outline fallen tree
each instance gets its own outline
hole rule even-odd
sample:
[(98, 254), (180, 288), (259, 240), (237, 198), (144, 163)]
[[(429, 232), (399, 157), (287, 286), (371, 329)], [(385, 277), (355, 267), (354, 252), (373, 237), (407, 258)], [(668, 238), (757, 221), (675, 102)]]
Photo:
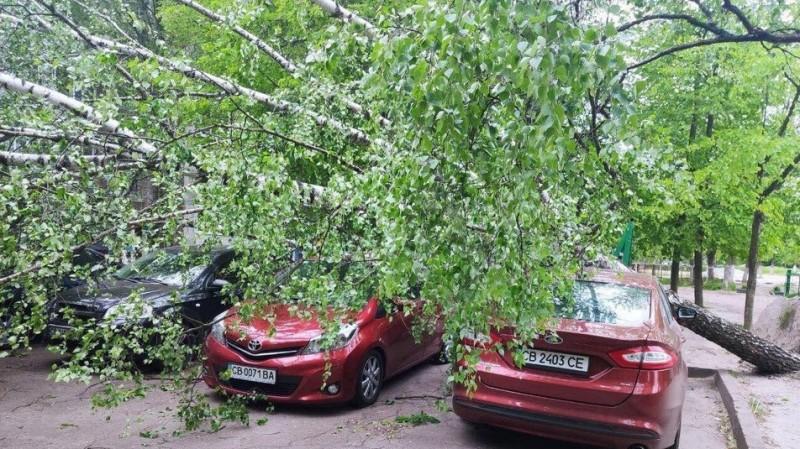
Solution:
[(800, 371), (800, 355), (789, 352), (777, 345), (757, 336), (742, 326), (720, 318), (704, 308), (687, 301), (683, 301), (673, 293), (670, 300), (674, 313), (680, 306), (696, 311), (697, 315), (694, 319), (680, 321), (681, 325), (712, 342), (717, 344), (742, 359), (754, 365), (760, 373), (769, 374), (779, 374)]

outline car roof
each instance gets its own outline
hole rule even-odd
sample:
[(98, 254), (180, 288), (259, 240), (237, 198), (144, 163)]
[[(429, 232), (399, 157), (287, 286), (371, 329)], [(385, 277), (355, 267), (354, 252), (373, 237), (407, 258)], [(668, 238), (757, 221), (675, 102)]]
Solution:
[(649, 274), (639, 273), (632, 271), (622, 271), (607, 269), (600, 269), (590, 273), (587, 279), (596, 282), (613, 283), (649, 289), (654, 290), (658, 288), (659, 283), (655, 277)]

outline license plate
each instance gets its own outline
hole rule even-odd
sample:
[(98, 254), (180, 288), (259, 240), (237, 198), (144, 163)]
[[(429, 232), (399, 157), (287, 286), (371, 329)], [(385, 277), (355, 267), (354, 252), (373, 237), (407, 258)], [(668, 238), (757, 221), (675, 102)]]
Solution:
[(589, 357), (587, 356), (562, 353), (542, 350), (529, 349), (523, 351), (524, 363), (528, 366), (544, 367), (583, 373), (587, 373), (589, 368)]
[(231, 364), (228, 367), (231, 373), (231, 378), (234, 379), (244, 380), (267, 384), (276, 384), (276, 370), (259, 368), (239, 365)]

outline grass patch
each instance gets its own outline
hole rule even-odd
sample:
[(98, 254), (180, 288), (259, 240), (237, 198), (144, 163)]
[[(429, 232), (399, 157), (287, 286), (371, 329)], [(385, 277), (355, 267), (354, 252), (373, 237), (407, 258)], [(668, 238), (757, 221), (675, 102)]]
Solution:
[(417, 426), (431, 424), (437, 424), (441, 421), (435, 417), (428, 414), (422, 411), (417, 414), (409, 415), (401, 415), (396, 417), (395, 420), (397, 423), (410, 425), (413, 426)]
[(779, 326), (781, 330), (787, 330), (794, 321), (795, 320), (796, 310), (793, 306), (787, 305), (784, 309), (780, 317), (779, 322)]
[(761, 401), (755, 397), (751, 396), (748, 401), (751, 410), (753, 414), (759, 422), (763, 422), (764, 418), (768, 413), (768, 411)]
[[(691, 279), (685, 278), (679, 278), (678, 282), (678, 286), (681, 287), (687, 287), (692, 286), (692, 284)], [(666, 277), (667, 278), (661, 278), (659, 279), (660, 283), (664, 284), (665, 285), (670, 285), (670, 278)]]
[(704, 283), (704, 289), (709, 290), (715, 290), (736, 291), (736, 286), (735, 282), (731, 285), (726, 287), (722, 279), (714, 278), (716, 279), (706, 280)]
[[(716, 278), (714, 279), (704, 281), (703, 286), (704, 290), (715, 290), (736, 291), (736, 285), (735, 283), (727, 288), (723, 284), (723, 280)], [(679, 287), (691, 287), (693, 284), (692, 280), (688, 278), (680, 278), (678, 284)], [(659, 281), (664, 285), (670, 285), (670, 278), (660, 278)]]

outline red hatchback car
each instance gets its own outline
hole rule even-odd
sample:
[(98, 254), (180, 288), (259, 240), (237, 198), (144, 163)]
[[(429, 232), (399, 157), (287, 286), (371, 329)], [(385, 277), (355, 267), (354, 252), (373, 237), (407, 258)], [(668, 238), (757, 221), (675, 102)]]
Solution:
[[(523, 352), (524, 366), (517, 366), (510, 351), (498, 352), (493, 344), (483, 345), (471, 340), (464, 341), (481, 351), (477, 371), (477, 389), (470, 393), (464, 385), (454, 386), (453, 411), (467, 421), (490, 425), (560, 440), (619, 449), (677, 449), (679, 444), (682, 412), (687, 382), (687, 367), (681, 353), (683, 339), (680, 326), (673, 317), (668, 298), (658, 282), (652, 277), (630, 272), (599, 271), (590, 281), (576, 280), (573, 302), (556, 305), (562, 318), (555, 331), (542, 336)], [(494, 330), (488, 338), (494, 343), (503, 343), (515, 338), (513, 329)], [(682, 307), (678, 312), (681, 319), (692, 319), (695, 311)]]
[[(321, 345), (322, 329), (314, 311), (309, 311), (311, 317), (302, 318), (287, 305), (272, 306), (264, 315), (272, 315), (273, 324), (264, 319), (254, 319), (248, 323), (238, 323), (232, 312), (214, 328), (205, 343), (206, 358), (204, 379), (208, 386), (236, 394), (260, 393), (273, 403), (337, 403), (350, 402), (357, 406), (367, 406), (376, 401), (385, 380), (421, 363), (442, 356), (443, 345), (441, 329), (427, 335), (418, 343), (411, 332), (413, 321), (419, 313), (418, 308), (405, 314), (400, 306), (391, 314), (375, 299), (371, 298), (350, 323), (342, 324), (333, 347), (326, 354)], [(420, 306), (419, 301), (409, 301), (405, 307)], [(325, 378), (327, 363), (330, 363), (329, 377)], [(220, 374), (229, 371), (229, 377)]]

